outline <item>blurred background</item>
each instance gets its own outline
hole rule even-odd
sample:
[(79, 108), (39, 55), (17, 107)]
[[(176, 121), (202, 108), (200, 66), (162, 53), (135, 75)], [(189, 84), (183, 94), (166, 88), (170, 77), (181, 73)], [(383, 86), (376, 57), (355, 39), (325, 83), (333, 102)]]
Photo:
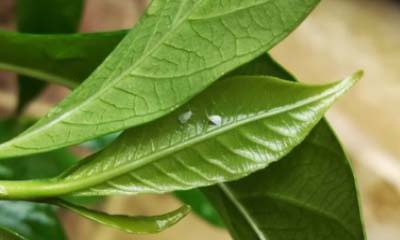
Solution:
[[(365, 70), (365, 77), (329, 111), (327, 117), (339, 136), (352, 162), (359, 185), (362, 207), (368, 239), (373, 240), (400, 240), (400, 30), (400, 1), (391, 0), (322, 0), (321, 4), (299, 28), (271, 51), (272, 55), (301, 81), (313, 83), (320, 83), (341, 79), (359, 69)], [(60, 215), (70, 237), (75, 240), (86, 239), (127, 239), (148, 240), (155, 239), (194, 240), (199, 239), (218, 240), (231, 239), (224, 230), (208, 225), (193, 214), (172, 228), (158, 235), (152, 236), (131, 236), (87, 221), (63, 211)], [(147, 0), (86, 0), (85, 9), (80, 31), (85, 32), (113, 30), (132, 27), (147, 6)], [(174, 197), (166, 195), (135, 197), (112, 197), (99, 204), (100, 209), (116, 213), (145, 214), (154, 214), (172, 210), (180, 204)], [(4, 117), (12, 114), (15, 107), (17, 87), (14, 74), (4, 72), (0, 72), (0, 116)], [(68, 90), (57, 86), (50, 86), (28, 109), (28, 115), (41, 116), (56, 102), (68, 94)], [(15, 0), (0, 0), (0, 28), (15, 29)]]

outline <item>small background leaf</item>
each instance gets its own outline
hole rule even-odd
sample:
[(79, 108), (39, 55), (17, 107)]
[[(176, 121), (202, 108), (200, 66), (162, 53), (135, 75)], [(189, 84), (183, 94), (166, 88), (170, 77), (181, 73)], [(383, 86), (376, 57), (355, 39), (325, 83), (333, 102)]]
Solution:
[[(68, 33), (75, 32), (77, 29), (81, 19), (83, 4), (83, 0), (17, 0), (17, 27), (19, 31), (30, 33)], [(27, 104), (36, 97), (43, 90), (46, 85), (44, 82), (27, 76), (19, 76), (19, 99), (16, 112), (21, 113)], [(32, 58), (30, 61), (34, 61)], [(24, 57), (27, 58), (26, 54)]]
[(0, 201), (0, 226), (10, 229), (23, 235), (32, 240), (54, 240), (52, 239), (62, 240), (67, 239), (55, 212), (55, 208), (49, 205), (27, 202), (5, 201)]
[(84, 217), (107, 226), (115, 228), (129, 233), (138, 234), (144, 234), (157, 233), (162, 231), (172, 226), (178, 222), (186, 216), (190, 211), (190, 207), (186, 205), (178, 209), (162, 215), (149, 217), (145, 216), (137, 216), (117, 215), (113, 215), (93, 210), (63, 201), (56, 200), (55, 204), (68, 209)]
[(10, 230), (4, 229), (0, 227), (0, 240), (29, 240), (25, 238), (18, 234), (19, 233), (11, 232)]
[(127, 31), (121, 31), (102, 33), (59, 34), (34, 34), (18, 33), (0, 30), (0, 69), (12, 71), (52, 83), (60, 84), (70, 88), (78, 86), (107, 56), (115, 47), (126, 34)]
[(217, 212), (208, 200), (204, 193), (197, 189), (191, 189), (193, 190), (181, 191), (176, 191), (174, 194), (178, 199), (187, 204), (191, 206), (193, 212), (200, 217), (211, 224), (218, 227), (224, 227), (223, 223)]

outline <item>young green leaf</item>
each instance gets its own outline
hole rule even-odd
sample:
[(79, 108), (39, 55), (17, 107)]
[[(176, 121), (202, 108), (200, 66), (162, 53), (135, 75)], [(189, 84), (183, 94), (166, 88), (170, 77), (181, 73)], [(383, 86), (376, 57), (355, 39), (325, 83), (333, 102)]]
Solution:
[(224, 74), (260, 55), (273, 46), (283, 38), (301, 22), (320, 0), (238, 0), (222, 3), (212, 0), (199, 0), (179, 1), (153, 0), (145, 15), (138, 24), (87, 80), (35, 125), (17, 138), (0, 145), (0, 157), (17, 156), (47, 151), (82, 142), (102, 135), (145, 123), (167, 114), (186, 102)]
[[(76, 31), (80, 21), (83, 4), (83, 0), (17, 0), (17, 27), (19, 31), (31, 33), (68, 33)], [(30, 101), (36, 97), (43, 89), (46, 85), (45, 83), (36, 79), (26, 76), (19, 76), (19, 99), (17, 107), (17, 113), (20, 113)], [(26, 60), (27, 56), (25, 51), (24, 57)], [(34, 59), (28, 59), (31, 61)]]
[(118, 229), (129, 233), (138, 234), (142, 234), (157, 233), (162, 231), (174, 225), (186, 216), (190, 211), (190, 207), (186, 205), (178, 209), (163, 215), (149, 217), (141, 216), (113, 215), (93, 210), (66, 202), (67, 201), (56, 200), (54, 203), (60, 206), (68, 209), (84, 217), (104, 225)]
[[(82, 161), (59, 178), (48, 181), (0, 182), (1, 194), (3, 198), (33, 198), (65, 194), (84, 195), (131, 194), (152, 192), (160, 193), (193, 188), (241, 178), (281, 158), (303, 140), (334, 100), (351, 87), (360, 76), (358, 73), (346, 80), (321, 86), (311, 86), (293, 83), (269, 77), (258, 77), (242, 76), (226, 78), (213, 85), (206, 91), (175, 112), (159, 120), (125, 132), (106, 149), (89, 157), (86, 161)], [(211, 116), (218, 117), (220, 122), (212, 121)], [(191, 115), (183, 122), (181, 115)]]
[(24, 237), (20, 235), (17, 233), (11, 231), (7, 229), (0, 227), (0, 240), (29, 240)]
[[(343, 239), (361, 240), (365, 239), (358, 201), (355, 183), (351, 168), (344, 152), (333, 132), (325, 120), (322, 120), (313, 130), (309, 136), (287, 156), (269, 167), (236, 182), (220, 184), (209, 188), (202, 188), (220, 214), (234, 239), (239, 240), (244, 239), (249, 240), (280, 239), (284, 240), (299, 239), (317, 240), (322, 239), (330, 240)], [(292, 76), (267, 55), (266, 55), (235, 71), (235, 74), (246, 74), (253, 75), (266, 74), (286, 79), (295, 80)]]

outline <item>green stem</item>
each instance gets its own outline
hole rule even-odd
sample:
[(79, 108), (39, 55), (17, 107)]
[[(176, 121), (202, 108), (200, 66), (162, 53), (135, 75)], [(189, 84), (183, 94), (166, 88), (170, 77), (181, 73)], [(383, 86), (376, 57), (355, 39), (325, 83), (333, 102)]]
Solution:
[(14, 181), (0, 181), (0, 199), (17, 200), (27, 200), (45, 198), (55, 197), (68, 194), (69, 193), (75, 191), (79, 188), (77, 183), (68, 184), (68, 185), (61, 183), (57, 182), (56, 179), (48, 179), (46, 180), (36, 180)]

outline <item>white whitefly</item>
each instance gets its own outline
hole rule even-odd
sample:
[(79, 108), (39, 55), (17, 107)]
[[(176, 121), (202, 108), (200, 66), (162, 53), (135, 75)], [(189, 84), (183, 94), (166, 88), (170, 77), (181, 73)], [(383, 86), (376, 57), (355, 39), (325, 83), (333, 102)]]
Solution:
[(222, 124), (222, 120), (221, 116), (217, 115), (211, 115), (209, 116), (208, 117), (209, 120), (212, 124), (217, 125), (218, 125), (218, 126)]
[(192, 111), (189, 110), (189, 111), (182, 113), (178, 118), (178, 119), (181, 124), (183, 124), (189, 121), (191, 118), (193, 114)]

